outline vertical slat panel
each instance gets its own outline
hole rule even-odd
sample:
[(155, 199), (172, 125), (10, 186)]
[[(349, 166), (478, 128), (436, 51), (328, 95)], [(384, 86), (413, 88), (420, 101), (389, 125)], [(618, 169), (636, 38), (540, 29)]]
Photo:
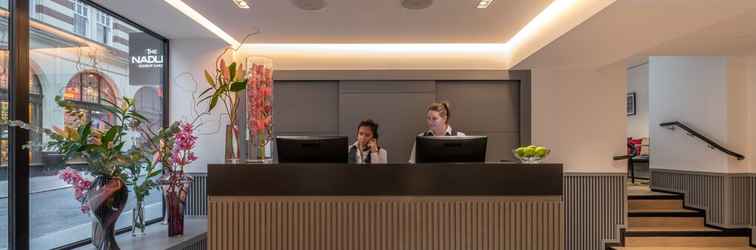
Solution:
[(199, 173), (195, 174), (194, 173), (190, 174), (193, 179), (190, 185), (187, 200), (185, 212), (186, 215), (197, 216), (205, 216), (208, 214), (207, 195), (207, 175), (203, 173)]
[[(414, 249), (562, 249), (565, 229), (553, 227), (564, 227), (563, 216), (564, 210), (562, 201), (552, 200), (469, 199), (425, 200), (380, 198), (376, 200), (288, 198), (277, 199), (268, 197), (263, 199), (243, 198), (214, 199), (209, 202), (210, 211), (208, 240), (212, 249)], [(511, 244), (503, 248), (501, 244)]]
[(621, 175), (566, 175), (564, 183), (565, 218), (562, 223), (567, 223), (561, 230), (565, 230), (564, 237), (565, 250), (597, 250), (604, 249), (604, 243), (610, 241), (619, 242), (619, 227), (625, 224), (626, 205), (625, 200), (625, 177)]
[(756, 209), (756, 176), (750, 175), (723, 174), (677, 171), (654, 169), (652, 173), (652, 188), (661, 190), (681, 193), (685, 195), (685, 205), (692, 207), (706, 210), (706, 223), (724, 227), (754, 227), (756, 220), (756, 213), (752, 212)]
[[(624, 224), (626, 211), (624, 181), (624, 176), (566, 176), (564, 183), (564, 207), (544, 207), (536, 202), (532, 204), (494, 201), (473, 203), (454, 201), (445, 201), (416, 205), (404, 200), (383, 201), (370, 203), (373, 207), (361, 210), (352, 202), (323, 201), (319, 208), (314, 207), (311, 201), (303, 200), (278, 208), (289, 212), (271, 215), (273, 209), (263, 201), (244, 201), (245, 212), (249, 217), (240, 223), (238, 233), (247, 235), (250, 242), (243, 245), (254, 249), (270, 249), (271, 244), (285, 244), (280, 248), (293, 249), (312, 249), (314, 244), (322, 249), (353, 249), (365, 246), (383, 249), (408, 249), (414, 247), (418, 249), (465, 249), (471, 246), (486, 249), (602, 249), (604, 240), (618, 240), (617, 226)], [(232, 235), (223, 228), (225, 223), (239, 222), (231, 219), (219, 221), (210, 216), (209, 220), (211, 231), (208, 243), (214, 246), (214, 238)], [(684, 189), (687, 183), (693, 183), (696, 179), (690, 179), (680, 182), (678, 178), (669, 178), (665, 175), (655, 175), (652, 184), (665, 183), (672, 189)], [(279, 216), (278, 227), (286, 228), (275, 232), (269, 231), (275, 228), (270, 216)], [(306, 227), (289, 228), (303, 221), (307, 222)], [(756, 181), (750, 180), (751, 190), (756, 189)], [(557, 216), (543, 217), (542, 213), (551, 214), (557, 213)], [(427, 214), (423, 217), (412, 217), (413, 214)], [(554, 238), (544, 243), (543, 237)], [(531, 227), (523, 232), (519, 231), (524, 227)], [(756, 220), (753, 216), (747, 216), (751, 221)], [(490, 209), (486, 209), (485, 204), (491, 205)], [(382, 221), (375, 218), (389, 218)], [(527, 242), (532, 245), (518, 245)], [(526, 205), (531, 205), (530, 209), (525, 209)], [(325, 217), (317, 220), (313, 217)]]

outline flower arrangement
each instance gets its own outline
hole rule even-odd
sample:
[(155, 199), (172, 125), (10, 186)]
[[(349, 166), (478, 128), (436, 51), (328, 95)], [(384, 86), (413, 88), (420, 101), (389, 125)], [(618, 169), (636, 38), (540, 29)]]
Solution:
[(64, 181), (68, 184), (72, 185), (75, 197), (75, 199), (81, 203), (80, 209), (82, 213), (89, 213), (90, 209), (85, 199), (86, 193), (92, 186), (92, 182), (86, 179), (77, 170), (67, 167), (66, 168), (58, 172), (58, 177)]
[(197, 159), (193, 151), (195, 147), (198, 137), (194, 135), (194, 131), (193, 124), (188, 123), (184, 123), (180, 125), (180, 130), (176, 133), (175, 138), (175, 142), (172, 153), (172, 161), (174, 166), (178, 166), (182, 172), (185, 166)]
[[(126, 203), (130, 186), (137, 202), (137, 208), (142, 208), (141, 203), (151, 190), (162, 184), (153, 177), (160, 175), (162, 169), (169, 174), (174, 172), (172, 166), (177, 165), (184, 166), (197, 158), (193, 153), (174, 149), (193, 148), (197, 140), (192, 134), (192, 126), (177, 121), (169, 127), (153, 132), (146, 118), (135, 110), (135, 105), (133, 99), (125, 98), (119, 103), (105, 101), (109, 104), (96, 107), (113, 115), (115, 122), (106, 124), (105, 128), (95, 128), (75, 103), (64, 99), (59, 96), (54, 100), (69, 116), (77, 118), (62, 128), (47, 129), (36, 127), (20, 121), (9, 121), (7, 125), (21, 127), (33, 133), (48, 135), (49, 139), (46, 144), (26, 146), (56, 151), (64, 155), (64, 159), (79, 158), (83, 159), (88, 163), (85, 171), (92, 176), (93, 180), (86, 179), (82, 172), (69, 168), (60, 171), (58, 176), (67, 183), (72, 185), (75, 199), (81, 202), (81, 212), (94, 214), (93, 243), (98, 249), (118, 248), (114, 236), (114, 226)], [(142, 215), (141, 224), (134, 224), (135, 230), (141, 227), (142, 233), (145, 225)], [(129, 131), (141, 135), (141, 139), (133, 140)], [(174, 148), (174, 142), (181, 142), (178, 146)]]
[(246, 88), (247, 82), (243, 65), (235, 63), (228, 64), (219, 56), (216, 62), (216, 67), (213, 74), (205, 70), (204, 75), (205, 79), (210, 86), (199, 95), (201, 102), (209, 101), (208, 111), (214, 110), (218, 103), (222, 103), (228, 116), (228, 124), (226, 130), (225, 159), (231, 161), (240, 159), (241, 144), (240, 131), (237, 126), (238, 118), (238, 111), (240, 99), (239, 93)]
[(194, 125), (190, 123), (183, 123), (178, 125), (180, 128), (173, 139), (173, 144), (168, 148), (171, 148), (171, 168), (167, 169), (167, 175), (165, 175), (163, 183), (166, 196), (169, 230), (168, 229), (169, 236), (179, 235), (183, 234), (183, 215), (185, 204), (187, 198), (189, 185), (192, 179), (185, 174), (184, 170), (186, 166), (196, 160), (197, 158), (193, 151), (195, 147), (198, 138), (194, 134)]
[[(118, 249), (115, 239), (115, 224), (123, 210), (128, 198), (128, 190), (127, 185), (132, 185), (136, 191), (144, 192), (152, 187), (149, 177), (140, 184), (134, 175), (140, 173), (144, 163), (143, 158), (144, 153), (141, 148), (134, 146), (127, 150), (127, 132), (135, 129), (147, 123), (147, 119), (136, 111), (133, 99), (123, 98), (121, 105), (109, 102), (105, 105), (98, 107), (105, 111), (111, 113), (115, 119), (115, 123), (109, 124), (103, 129), (94, 128), (91, 121), (85, 121), (83, 112), (73, 102), (65, 100), (59, 96), (54, 99), (70, 116), (78, 118), (71, 124), (62, 128), (47, 129), (31, 128), (31, 132), (40, 132), (50, 136), (50, 141), (42, 147), (62, 153), (65, 159), (69, 159), (73, 157), (83, 158), (87, 163), (87, 170), (94, 176), (94, 180), (90, 182), (82, 178), (81, 174), (70, 169), (62, 171), (60, 177), (73, 185), (75, 198), (83, 203), (82, 211), (88, 210), (94, 215), (95, 221), (93, 232), (93, 244), (99, 249)], [(157, 170), (148, 168), (148, 176), (153, 175)], [(23, 127), (30, 125), (16, 122)]]
[(251, 65), (246, 91), (247, 97), (247, 106), (248, 120), (247, 122), (252, 142), (257, 152), (257, 160), (264, 160), (266, 157), (266, 147), (272, 139), (272, 114), (273, 110), (272, 106), (273, 102), (272, 100), (273, 94), (272, 64), (269, 59), (256, 57), (252, 57), (247, 65)]

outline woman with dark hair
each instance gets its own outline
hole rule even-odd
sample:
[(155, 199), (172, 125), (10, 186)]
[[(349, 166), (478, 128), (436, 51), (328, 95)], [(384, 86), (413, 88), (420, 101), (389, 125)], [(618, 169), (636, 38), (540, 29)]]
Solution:
[[(448, 124), (451, 117), (448, 101), (439, 102), (433, 103), (427, 108), (426, 117), (426, 121), (428, 128), (426, 132), (418, 134), (418, 136), (465, 136), (465, 134), (459, 131), (455, 130)], [(415, 149), (416, 145), (413, 146), (409, 162), (411, 163), (415, 163)]]
[(379, 146), (378, 141), (378, 124), (369, 119), (359, 123), (357, 130), (357, 141), (349, 147), (348, 154), (349, 152), (349, 163), (354, 164), (383, 164), (387, 163), (387, 151)]

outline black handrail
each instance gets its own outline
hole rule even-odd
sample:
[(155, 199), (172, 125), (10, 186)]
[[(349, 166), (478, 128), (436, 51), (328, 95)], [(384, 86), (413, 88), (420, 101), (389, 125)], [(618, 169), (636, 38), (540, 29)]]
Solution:
[(668, 127), (675, 126), (679, 127), (687, 132), (691, 136), (695, 137), (707, 143), (711, 147), (731, 156), (735, 157), (738, 160), (743, 160), (745, 157), (742, 155), (734, 152), (722, 146), (692, 129), (681, 122), (677, 121), (672, 122), (667, 122), (659, 124), (662, 127)]
[(630, 159), (634, 156), (630, 155), (618, 155), (613, 157), (613, 160), (621, 160)]

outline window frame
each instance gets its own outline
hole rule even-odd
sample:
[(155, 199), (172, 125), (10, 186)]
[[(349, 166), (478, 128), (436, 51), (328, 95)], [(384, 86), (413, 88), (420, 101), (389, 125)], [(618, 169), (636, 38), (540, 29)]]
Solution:
[[(90, 24), (91, 20), (90, 15), (91, 11), (90, 11), (89, 7), (80, 0), (74, 0), (74, 18), (73, 29), (74, 33), (86, 37), (90, 37), (91, 32), (90, 29), (91, 25)], [(83, 24), (84, 27), (80, 29), (79, 24)], [(81, 23), (80, 20), (84, 20)]]
[[(9, 80), (8, 88), (9, 98), (8, 119), (29, 122), (30, 89), (28, 85), (30, 68), (30, 56), (29, 52), (32, 13), (29, 0), (8, 0), (8, 42), (9, 58), (8, 62)], [(8, 213), (8, 249), (29, 249), (31, 241), (29, 233), (30, 227), (29, 161), (28, 152), (23, 146), (29, 139), (28, 131), (12, 126), (9, 130), (9, 145), (8, 154), (10, 155), (8, 171), (9, 182)], [(86, 19), (83, 37), (91, 37), (93, 24), (91, 11), (100, 11), (107, 15), (111, 16), (111, 40), (113, 23), (117, 20), (130, 26), (161, 41), (165, 58), (165, 66), (161, 75), (163, 96), (162, 111), (162, 126), (167, 127), (169, 123), (170, 105), (170, 59), (169, 52), (170, 44), (167, 38), (103, 7), (91, 0), (72, 0), (74, 4), (74, 16), (78, 15), (75, 8), (79, 5), (85, 5), (86, 12), (81, 17)], [(91, 238), (53, 248), (57, 249), (71, 249), (91, 244)], [(158, 223), (165, 218), (164, 208), (161, 217), (148, 221), (148, 223)], [(117, 229), (118, 234), (129, 232), (131, 227)]]
[[(112, 43), (113, 33), (113, 18), (105, 13), (98, 10), (95, 14), (95, 18), (91, 19), (94, 21), (94, 30), (92, 38), (96, 41), (104, 44), (109, 45)], [(100, 34), (99, 34), (101, 26), (105, 34)], [(102, 18), (104, 22), (100, 20)], [(104, 37), (100, 36), (103, 35)]]

